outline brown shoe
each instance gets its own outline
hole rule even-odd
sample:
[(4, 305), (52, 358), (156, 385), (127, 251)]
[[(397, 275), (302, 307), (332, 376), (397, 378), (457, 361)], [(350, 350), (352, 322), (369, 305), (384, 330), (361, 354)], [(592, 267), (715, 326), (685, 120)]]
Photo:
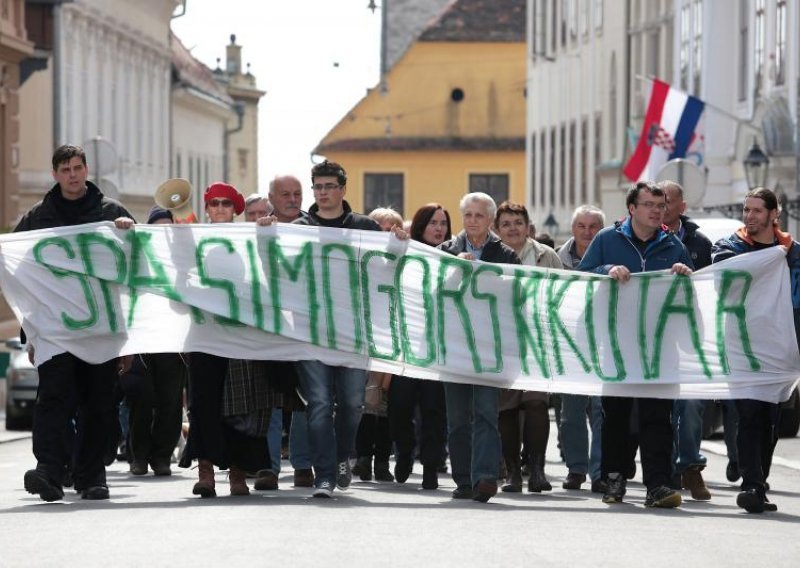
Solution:
[(691, 466), (682, 473), (682, 485), (684, 489), (689, 489), (694, 500), (703, 501), (711, 499), (711, 495), (705, 484), (701, 473), (702, 467), (700, 466)]
[(259, 470), (256, 475), (256, 479), (254, 483), (254, 489), (258, 491), (271, 490), (278, 490), (279, 484), (278, 478), (276, 474), (270, 470)]
[(497, 492), (497, 482), (494, 480), (482, 479), (477, 483), (473, 489), (473, 500), (481, 502), (488, 502)]
[(309, 468), (310, 469), (294, 469), (294, 481), (293, 485), (296, 487), (313, 487), (315, 478), (314, 475), (313, 470)]
[(229, 469), (229, 473), (228, 475), (230, 487), (230, 494), (233, 496), (246, 496), (250, 494), (249, 488), (246, 483), (246, 472), (236, 466), (231, 465)]
[(200, 460), (198, 467), (199, 481), (193, 486), (193, 494), (198, 495), (204, 498), (211, 497), (216, 497), (214, 474), (214, 467), (211, 461), (205, 460)]

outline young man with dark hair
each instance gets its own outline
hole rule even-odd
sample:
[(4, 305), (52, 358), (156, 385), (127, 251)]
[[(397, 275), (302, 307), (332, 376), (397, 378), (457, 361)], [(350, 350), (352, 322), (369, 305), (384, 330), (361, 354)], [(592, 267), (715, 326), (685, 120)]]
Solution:
[[(36, 361), (34, 345), (29, 345), (29, 356), (38, 369), (39, 385), (34, 413), (33, 452), (37, 460), (36, 469), (25, 472), (24, 487), (30, 494), (38, 494), (45, 502), (63, 499), (62, 478), (70, 456), (66, 455), (64, 441), (68, 422), (77, 414), (77, 431), (78, 448), (75, 458), (74, 478), (75, 488), (86, 499), (109, 499), (104, 460), (109, 433), (113, 431), (112, 421), (117, 419), (113, 394), (116, 377), (130, 367), (131, 357), (115, 358), (100, 364), (91, 364), (68, 352), (62, 353), (46, 361)], [(103, 221), (115, 221), (119, 226), (133, 223), (130, 213), (117, 201), (104, 197), (99, 188), (88, 180), (89, 171), (83, 148), (64, 144), (55, 150), (52, 161), (55, 184), (44, 197), (25, 214), (14, 232), (75, 225)]]
[[(628, 192), (626, 199), (628, 218), (602, 230), (595, 236), (578, 266), (578, 270), (608, 275), (622, 284), (629, 282), (632, 273), (669, 269), (674, 274), (691, 276), (693, 264), (685, 247), (675, 235), (663, 229), (662, 225), (667, 204), (664, 191), (649, 182), (638, 182)], [(671, 479), (672, 433), (671, 418), (673, 401), (668, 399), (638, 398), (638, 415), (643, 481), (647, 488), (645, 507), (673, 508), (681, 505), (681, 495), (669, 487)], [(604, 418), (602, 430), (602, 474), (608, 485), (602, 500), (607, 503), (621, 503), (626, 491), (626, 480), (624, 474), (631, 452), (629, 447), (632, 398), (607, 396), (602, 399)]]
[[(751, 513), (777, 510), (777, 506), (769, 501), (766, 495), (768, 478), (774, 450), (778, 440), (779, 404), (750, 399), (734, 400), (739, 417), (737, 444), (739, 467), (742, 478), (741, 492), (737, 496), (737, 505)], [(742, 213), (745, 226), (729, 237), (718, 241), (712, 248), (712, 262), (717, 263), (737, 255), (777, 246), (782, 247), (785, 252), (792, 282), (796, 282), (800, 271), (800, 243), (792, 239), (790, 234), (780, 231), (778, 220), (780, 212), (777, 196), (769, 189), (761, 187), (752, 190), (746, 194)], [(792, 299), (794, 311), (795, 332), (800, 348), (800, 293), (794, 285)]]

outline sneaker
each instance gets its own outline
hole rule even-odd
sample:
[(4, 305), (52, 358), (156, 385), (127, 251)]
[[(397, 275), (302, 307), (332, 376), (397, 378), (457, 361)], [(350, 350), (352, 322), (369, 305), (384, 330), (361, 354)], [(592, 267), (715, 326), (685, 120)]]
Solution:
[(740, 477), (740, 473), (738, 465), (738, 462), (734, 461), (729, 461), (726, 468), (726, 477), (729, 482), (736, 482)]
[(581, 486), (586, 480), (586, 475), (581, 473), (568, 473), (568, 474), (565, 480), (562, 484), (562, 488), (568, 490), (579, 490)]
[(468, 484), (463, 486), (458, 486), (453, 490), (452, 495), (452, 499), (472, 499), (473, 494), (472, 489)]
[(169, 461), (168, 459), (151, 460), (150, 466), (155, 476), (171, 476), (172, 472)]
[(337, 473), (336, 483), (339, 488), (345, 489), (349, 487), (352, 480), (352, 474), (351, 467), (349, 462), (350, 461), (346, 459), (338, 464)]
[[(749, 513), (763, 513), (766, 509), (766, 498), (755, 489), (749, 489), (739, 493), (736, 500), (737, 506), (744, 509)], [(774, 510), (778, 510), (776, 506)]]
[(279, 480), (277, 475), (273, 471), (265, 469), (257, 472), (254, 484), (254, 489), (258, 491), (271, 491), (278, 490), (279, 486)]
[(764, 511), (767, 512), (776, 512), (778, 509), (777, 505), (769, 501), (769, 500), (765, 495), (764, 500)]
[(394, 476), (397, 483), (405, 483), (413, 471), (413, 461), (410, 455), (397, 455), (394, 471)]
[(608, 488), (607, 484), (604, 480), (600, 479), (596, 479), (591, 482), (591, 492), (599, 494), (605, 494)]
[(702, 466), (691, 466), (683, 472), (681, 477), (682, 481), (682, 487), (690, 490), (692, 498), (699, 501), (711, 500), (711, 495), (704, 482), (701, 472)]
[(48, 479), (45, 474), (34, 469), (26, 471), (24, 475), (24, 485), (25, 489), (28, 493), (38, 495), (43, 501), (52, 502), (63, 499), (64, 495), (63, 489)]
[(651, 490), (648, 488), (645, 501), (645, 507), (654, 508), (674, 508), (680, 506), (682, 502), (682, 499), (680, 493), (666, 486), (658, 486)]
[(608, 504), (615, 503), (622, 503), (626, 492), (626, 478), (620, 473), (608, 473), (607, 487), (602, 499), (603, 502)]
[(332, 498), (335, 485), (331, 482), (326, 480), (320, 482), (315, 488), (312, 494), (313, 497), (318, 498)]

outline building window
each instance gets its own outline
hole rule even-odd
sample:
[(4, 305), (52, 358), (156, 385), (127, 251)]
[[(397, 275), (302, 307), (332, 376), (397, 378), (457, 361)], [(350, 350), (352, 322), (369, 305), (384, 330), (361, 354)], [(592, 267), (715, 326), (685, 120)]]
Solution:
[(689, 91), (690, 55), (691, 27), (691, 6), (688, 4), (684, 4), (681, 9), (680, 20), (680, 51), (679, 55), (680, 63), (680, 84), (681, 90)]
[(508, 174), (490, 174), (481, 173), (477, 174), (469, 174), (469, 192), (482, 192), (489, 195), (499, 204), (509, 199), (509, 178)]
[(555, 53), (557, 49), (558, 27), (557, 11), (557, 7), (554, 0), (552, 0), (553, 4), (552, 3), (550, 7), (551, 13), (551, 38), (550, 53)]
[(738, 69), (739, 73), (738, 78), (738, 101), (744, 101), (747, 97), (747, 85), (749, 77), (747, 70), (748, 56), (749, 48), (748, 44), (749, 38), (749, 0), (740, 0), (739, 5), (739, 62)]
[(182, 158), (180, 153), (179, 151), (176, 155), (175, 162), (175, 177), (179, 177), (178, 178), (182, 177)]
[(760, 90), (765, 60), (765, 22), (766, 18), (765, 9), (765, 0), (755, 0), (754, 53), (754, 65), (755, 85), (756, 93)]
[(647, 46), (646, 67), (645, 71), (647, 76), (658, 77), (662, 75), (659, 72), (660, 48), (660, 28), (655, 28), (646, 35)]
[(787, 40), (786, 36), (787, 24), (787, 11), (786, 0), (778, 0), (776, 8), (776, 41), (775, 62), (776, 70), (775, 81), (776, 85), (781, 85), (785, 83), (786, 67), (786, 54)]
[(571, 178), (569, 181), (568, 192), (569, 200), (568, 205), (573, 208), (576, 204), (576, 167), (576, 125), (574, 121), (572, 121), (569, 126), (569, 144), (567, 149), (568, 155), (568, 170), (571, 174)]
[(532, 132), (530, 141), (531, 147), (530, 174), (530, 184), (531, 190), (530, 203), (533, 203), (535, 208), (537, 202), (536, 197), (536, 184), (538, 171), (536, 162), (537, 154), (537, 134)]
[(560, 148), (559, 163), (559, 187), (558, 191), (559, 199), (559, 203), (563, 204), (566, 199), (567, 180), (566, 175), (567, 165), (566, 161), (567, 157), (566, 136), (566, 125), (562, 124), (560, 128), (560, 137), (559, 144)]
[(561, 28), (560, 32), (561, 38), (561, 45), (563, 49), (566, 46), (568, 33), (569, 9), (568, 3), (572, 0), (561, 0)]
[(367, 213), (379, 207), (390, 207), (402, 215), (404, 215), (404, 175), (399, 173), (367, 173), (364, 177), (364, 209)]
[(550, 159), (549, 194), (549, 201), (551, 208), (555, 206), (556, 200), (556, 180), (557, 158), (557, 130), (555, 127), (550, 130)]
[(587, 177), (588, 167), (587, 169), (588, 155), (587, 149), (588, 143), (588, 122), (586, 117), (583, 117), (581, 123), (581, 149), (580, 163), (581, 173), (580, 196), (580, 203), (583, 204), (587, 203), (587, 182)]
[(589, 2), (592, 0), (581, 0), (580, 5), (580, 15), (581, 25), (583, 32), (584, 36), (588, 36), (591, 27), (590, 25)]
[(547, 151), (547, 131), (545, 128), (540, 134), (540, 142), (539, 146), (540, 160), (540, 176), (539, 187), (540, 203), (544, 205), (547, 185), (546, 169)]
[(693, 44), (692, 48), (693, 54), (693, 93), (696, 97), (701, 95), (701, 80), (702, 58), (702, 15), (703, 7), (702, 0), (695, 0), (692, 5), (693, 11)]
[(610, 64), (609, 91), (609, 144), (612, 156), (617, 156), (617, 120), (618, 114), (617, 110), (618, 100), (618, 92), (617, 69), (616, 52), (612, 52)]
[(574, 42), (577, 38), (578, 34), (578, 28), (579, 24), (578, 21), (577, 0), (570, 0), (567, 4), (568, 12), (568, 27), (570, 40)]
[(596, 31), (601, 32), (603, 27), (603, 0), (593, 0), (594, 20), (594, 26)]

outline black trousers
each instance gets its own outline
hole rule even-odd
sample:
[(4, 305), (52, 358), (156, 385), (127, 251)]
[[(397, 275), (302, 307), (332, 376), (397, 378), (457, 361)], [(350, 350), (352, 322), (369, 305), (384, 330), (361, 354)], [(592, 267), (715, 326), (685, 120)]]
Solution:
[[(644, 485), (649, 489), (664, 485), (669, 485), (671, 479), (673, 436), (671, 421), (673, 401), (668, 399), (638, 398), (638, 427)], [(634, 399), (622, 397), (602, 397), (604, 420), (602, 430), (602, 474), (605, 479), (609, 473), (615, 472), (624, 473), (630, 467), (631, 445), (631, 412)]]
[(414, 422), (415, 406), (419, 403), (421, 416), (420, 435), (420, 460), (423, 465), (438, 467), (444, 458), (447, 435), (446, 409), (443, 384), (439, 382), (393, 375), (389, 391), (389, 417), (391, 437), (395, 442), (398, 454), (407, 457), (413, 461), (413, 451), (416, 444)]
[(372, 414), (362, 413), (356, 437), (356, 452), (358, 457), (374, 457), (376, 462), (388, 462), (391, 451), (390, 425), (387, 417)]
[[(73, 459), (75, 488), (79, 490), (93, 486), (106, 485), (106, 475), (104, 461), (109, 435), (118, 419), (117, 410), (114, 406), (114, 386), (117, 374), (116, 358), (100, 364), (90, 364), (69, 353), (62, 353), (38, 366), (39, 380), (33, 427), (33, 452), (37, 462), (36, 469), (44, 474), (54, 483), (60, 486), (67, 464)], [(76, 440), (74, 451), (68, 447), (68, 429), (73, 427), (71, 421), (75, 418)]]
[(778, 440), (778, 426), (780, 414), (780, 405), (751, 399), (735, 400), (736, 409), (739, 415), (738, 431), (736, 440), (739, 466), (742, 477), (742, 490), (755, 489), (764, 494), (766, 481), (769, 474), (774, 450)]
[(133, 461), (150, 462), (169, 461), (180, 435), (182, 420), (182, 393), (187, 374), (187, 367), (179, 354), (174, 353), (141, 354), (145, 369), (143, 374), (137, 377), (136, 383), (126, 388), (126, 395), (130, 409), (130, 448)]

